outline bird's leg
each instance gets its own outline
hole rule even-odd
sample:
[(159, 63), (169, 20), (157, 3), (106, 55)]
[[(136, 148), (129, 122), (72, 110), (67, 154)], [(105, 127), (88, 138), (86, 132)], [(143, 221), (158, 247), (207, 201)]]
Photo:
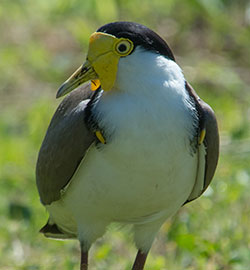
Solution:
[(88, 251), (84, 251), (81, 245), (81, 259), (80, 266), (80, 270), (88, 270)]
[(135, 260), (133, 265), (132, 270), (143, 270), (144, 268), (144, 267), (148, 253), (149, 252), (143, 252), (140, 250), (138, 250)]

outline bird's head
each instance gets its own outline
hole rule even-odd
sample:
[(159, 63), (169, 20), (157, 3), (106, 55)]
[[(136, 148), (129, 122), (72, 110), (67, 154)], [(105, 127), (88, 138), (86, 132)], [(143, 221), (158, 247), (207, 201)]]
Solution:
[(110, 90), (114, 85), (117, 77), (118, 65), (121, 58), (128, 57), (135, 52), (137, 46), (147, 51), (151, 51), (164, 56), (174, 61), (174, 57), (166, 42), (158, 35), (153, 31), (143, 25), (131, 22), (115, 22), (113, 23), (107, 24), (101, 27), (90, 36), (89, 47), (85, 63), (74, 72), (68, 80), (66, 80), (57, 92), (57, 97), (60, 97), (70, 92), (82, 84), (90, 80), (92, 82), (91, 86), (92, 90), (96, 90), (100, 85), (104, 91)]

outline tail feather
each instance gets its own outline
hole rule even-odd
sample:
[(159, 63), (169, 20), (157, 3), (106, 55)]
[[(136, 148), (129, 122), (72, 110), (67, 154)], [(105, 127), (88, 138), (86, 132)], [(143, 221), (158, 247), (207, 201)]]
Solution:
[(55, 224), (50, 224), (48, 219), (48, 221), (47, 224), (42, 227), (39, 232), (44, 234), (45, 237), (57, 239), (72, 239), (76, 238), (76, 235), (67, 233), (62, 230)]

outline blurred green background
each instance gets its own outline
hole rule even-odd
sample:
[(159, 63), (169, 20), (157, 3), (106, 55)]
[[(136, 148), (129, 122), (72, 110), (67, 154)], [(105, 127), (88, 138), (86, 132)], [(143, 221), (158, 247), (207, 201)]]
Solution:
[[(70, 0), (0, 0), (0, 269), (25, 269), (29, 270), (78, 269), (79, 261), (79, 250), (77, 241), (56, 241), (46, 239), (37, 232), (46, 221), (48, 215), (41, 205), (36, 190), (34, 172), (37, 154), (50, 119), (60, 101), (55, 99), (56, 92), (61, 83), (83, 62), (87, 48), (89, 35), (102, 25), (115, 20), (129, 20), (145, 24), (165, 38), (172, 49), (187, 79), (194, 87), (201, 97), (213, 107), (218, 118), (221, 140), (221, 155), (216, 175), (211, 186), (202, 198), (187, 205), (173, 218), (165, 223), (156, 240), (149, 256), (146, 269), (191, 270), (201, 269), (210, 270), (249, 270), (250, 259), (250, 88), (250, 2), (246, 0), (143, 0)], [(97, 242), (91, 250), (90, 259), (91, 269), (130, 269), (136, 252), (127, 229), (110, 228), (105, 237)]]

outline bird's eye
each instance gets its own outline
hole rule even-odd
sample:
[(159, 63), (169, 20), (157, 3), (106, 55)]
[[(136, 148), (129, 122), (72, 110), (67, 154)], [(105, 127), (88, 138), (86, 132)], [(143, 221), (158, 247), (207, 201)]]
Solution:
[(133, 49), (133, 45), (132, 41), (131, 41), (127, 39), (121, 39), (116, 43), (115, 48), (115, 50), (118, 55), (122, 56), (126, 56), (130, 54), (130, 53)]

